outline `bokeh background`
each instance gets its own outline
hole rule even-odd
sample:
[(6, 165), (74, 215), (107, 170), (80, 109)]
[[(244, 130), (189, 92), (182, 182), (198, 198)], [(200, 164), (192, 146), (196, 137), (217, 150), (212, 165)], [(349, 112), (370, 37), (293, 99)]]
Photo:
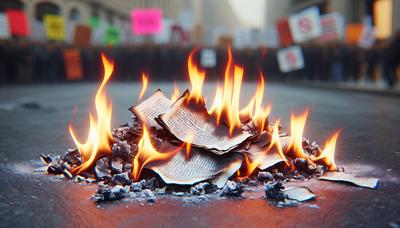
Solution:
[(113, 81), (139, 80), (141, 72), (147, 72), (152, 80), (167, 81), (187, 80), (186, 63), (188, 54), (194, 47), (199, 47), (196, 56), (199, 65), (207, 70), (207, 80), (216, 79), (222, 75), (226, 63), (228, 46), (232, 47), (235, 61), (244, 67), (246, 80), (257, 80), (260, 70), (268, 81), (287, 81), (314, 84), (327, 84), (354, 88), (399, 89), (397, 83), (400, 76), (399, 59), (400, 0), (254, 0), (248, 1), (234, 0), (32, 0), (0, 0), (0, 85), (12, 84), (97, 81), (101, 78), (100, 52), (105, 52), (115, 60), (116, 66)]

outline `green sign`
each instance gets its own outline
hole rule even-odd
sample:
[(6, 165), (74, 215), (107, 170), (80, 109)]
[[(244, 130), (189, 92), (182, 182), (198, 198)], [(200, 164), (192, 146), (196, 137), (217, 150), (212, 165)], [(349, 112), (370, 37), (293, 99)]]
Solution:
[(93, 16), (89, 18), (89, 24), (90, 26), (93, 30), (98, 28), (100, 25), (100, 18), (98, 17)]
[(108, 45), (118, 45), (120, 43), (121, 37), (121, 32), (119, 28), (114, 26), (110, 26), (106, 29), (104, 39), (104, 43)]

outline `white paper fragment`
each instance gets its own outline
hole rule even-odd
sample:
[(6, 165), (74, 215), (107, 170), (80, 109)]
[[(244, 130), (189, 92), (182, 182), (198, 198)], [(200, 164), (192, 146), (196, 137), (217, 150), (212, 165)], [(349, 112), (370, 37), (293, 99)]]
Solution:
[(300, 202), (306, 201), (309, 200), (314, 199), (316, 196), (311, 190), (305, 187), (288, 187), (283, 190), (284, 194), (290, 199), (296, 200)]
[(164, 113), (168, 111), (172, 103), (172, 101), (167, 98), (162, 92), (161, 90), (157, 90), (153, 95), (143, 101), (138, 105), (134, 106), (130, 108), (130, 111), (134, 113), (141, 123), (143, 123), (148, 127), (155, 127), (159, 128), (160, 126), (155, 120), (159, 115)]
[(379, 183), (379, 179), (375, 178), (367, 177), (360, 177), (356, 176), (353, 174), (342, 172), (328, 172), (323, 176), (319, 177), (318, 180), (323, 180), (341, 182), (345, 182), (353, 184), (362, 187), (368, 188), (375, 189), (378, 187)]
[(234, 174), (240, 167), (242, 160), (242, 155), (235, 153), (220, 156), (193, 148), (192, 149), (189, 158), (186, 158), (184, 149), (178, 153), (172, 158), (170, 160), (152, 164), (146, 167), (158, 173), (165, 183), (169, 184), (192, 185), (199, 182), (217, 177), (215, 184), (219, 187), (223, 186), (228, 178)]

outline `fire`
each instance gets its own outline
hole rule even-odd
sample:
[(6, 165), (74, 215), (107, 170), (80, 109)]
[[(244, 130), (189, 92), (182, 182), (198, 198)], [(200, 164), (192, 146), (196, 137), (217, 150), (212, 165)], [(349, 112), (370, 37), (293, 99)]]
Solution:
[(326, 143), (323, 151), (322, 152), (314, 161), (322, 161), (327, 167), (330, 171), (336, 171), (337, 169), (334, 158), (336, 143), (338, 137), (340, 133), (340, 130), (337, 130)]
[(180, 151), (181, 147), (178, 147), (177, 149), (167, 152), (160, 152), (156, 150), (153, 146), (147, 129), (143, 125), (143, 134), (138, 144), (138, 151), (134, 158), (133, 165), (132, 176), (135, 181), (139, 179), (142, 169), (148, 164), (152, 162), (159, 161), (165, 161), (173, 157), (176, 153)]
[(189, 100), (195, 100), (197, 104), (202, 98), (202, 88), (205, 78), (205, 71), (201, 70), (199, 70), (197, 66), (194, 62), (193, 57), (196, 51), (196, 49), (190, 53), (190, 54), (188, 58), (188, 71), (190, 80), (192, 87), (192, 89), (190, 95)]
[(306, 156), (303, 150), (302, 145), (303, 137), (303, 133), (306, 121), (309, 111), (307, 108), (301, 115), (297, 116), (292, 113), (291, 118), (291, 140), (287, 150), (293, 153), (294, 157), (299, 158), (306, 158)]
[(278, 120), (274, 123), (272, 137), (271, 142), (269, 146), (268, 150), (271, 150), (275, 145), (275, 149), (276, 147), (278, 153), (284, 161), (286, 164), (286, 165), (290, 167), (290, 164), (283, 152), (280, 142), (279, 137), (279, 125), (280, 121)]
[(171, 100), (172, 102), (176, 101), (179, 97), (180, 93), (179, 87), (174, 83), (174, 88), (173, 92), (171, 96)]
[(147, 74), (143, 72), (142, 75), (142, 88), (140, 92), (140, 94), (138, 98), (139, 102), (142, 99), (147, 89), (148, 85), (148, 76)]
[(104, 90), (107, 83), (110, 78), (114, 68), (114, 63), (107, 59), (105, 55), (102, 54), (101, 56), (104, 69), (104, 77), (102, 82), (96, 94), (95, 99), (95, 105), (97, 116), (97, 120), (93, 118), (93, 114), (89, 113), (90, 125), (89, 131), (87, 139), (85, 143), (81, 143), (77, 138), (75, 132), (70, 124), (69, 129), (70, 134), (74, 141), (81, 155), (82, 160), (82, 164), (72, 170), (73, 173), (78, 174), (86, 170), (93, 165), (100, 156), (107, 155), (111, 154), (111, 143), (113, 140), (111, 133), (111, 125), (112, 105), (107, 100), (106, 94)]
[(186, 152), (185, 155), (186, 159), (189, 159), (190, 155), (191, 147), (191, 145), (194, 135), (191, 131), (186, 138), (185, 141), (186, 148)]
[(222, 121), (228, 125), (230, 134), (232, 134), (235, 129), (240, 129), (242, 122), (252, 119), (260, 132), (264, 130), (266, 121), (271, 109), (271, 106), (263, 107), (262, 104), (264, 92), (264, 79), (262, 73), (260, 73), (260, 79), (257, 86), (255, 94), (248, 104), (243, 108), (241, 110), (239, 105), (240, 99), (240, 95), (244, 72), (243, 68), (234, 64), (232, 54), (230, 49), (228, 49), (228, 61), (225, 69), (224, 84), (222, 88), (217, 84), (216, 92), (213, 103), (210, 109), (209, 113), (215, 117), (218, 125)]
[(279, 136), (279, 120), (274, 123), (274, 124), (271, 142), (270, 144), (263, 153), (261, 153), (252, 161), (248, 158), (246, 154), (245, 153), (244, 161), (246, 168), (246, 174), (242, 176), (239, 175), (243, 175), (239, 172), (237, 174), (239, 178), (246, 177), (250, 176), (253, 172), (258, 166), (263, 158), (263, 155), (267, 153), (271, 153), (272, 149), (275, 147), (278, 153), (282, 159), (286, 164), (286, 165), (290, 167), (290, 163), (284, 154), (280, 143)]

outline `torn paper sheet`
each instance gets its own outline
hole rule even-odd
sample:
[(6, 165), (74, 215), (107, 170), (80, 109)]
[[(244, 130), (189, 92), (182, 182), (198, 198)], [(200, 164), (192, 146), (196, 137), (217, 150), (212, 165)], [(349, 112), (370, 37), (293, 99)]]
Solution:
[(153, 127), (160, 128), (159, 124), (155, 121), (155, 118), (159, 116), (159, 115), (167, 112), (172, 104), (172, 101), (167, 98), (162, 92), (159, 88), (153, 95), (143, 101), (139, 104), (130, 108), (129, 110), (136, 115), (136, 116), (140, 121), (140, 122), (145, 124), (148, 128)]
[(301, 202), (313, 199), (317, 196), (311, 191), (311, 190), (305, 187), (288, 187), (282, 190), (283, 192), (287, 197), (287, 198)]
[(318, 180), (323, 180), (341, 182), (345, 182), (353, 184), (362, 187), (368, 188), (375, 189), (378, 187), (379, 183), (379, 179), (375, 178), (365, 177), (360, 177), (356, 176), (353, 174), (342, 172), (328, 172), (323, 176), (319, 177)]
[(194, 102), (186, 102), (189, 96), (189, 92), (185, 92), (184, 95), (175, 102), (167, 113), (160, 115), (159, 119), (161, 124), (165, 126), (175, 137), (184, 142), (189, 141), (191, 142), (192, 146), (206, 149), (220, 155), (228, 152), (237, 147), (252, 136), (252, 133), (235, 131), (230, 138), (228, 126), (222, 125), (217, 125), (216, 121), (207, 111), (203, 103), (194, 104)]
[[(227, 179), (231, 176), (241, 167), (242, 157), (238, 152), (220, 156), (209, 153), (196, 148), (192, 148), (188, 160), (185, 156), (185, 149), (183, 149), (172, 158), (170, 160), (149, 164), (147, 168), (156, 172), (163, 179), (165, 183), (169, 184), (192, 185), (198, 182), (215, 178), (216, 177), (215, 183), (218, 187), (222, 187), (226, 183)], [(163, 151), (167, 148), (163, 145), (161, 149)]]
[[(262, 170), (268, 169), (269, 168), (281, 162), (284, 162), (283, 158), (280, 156), (275, 146), (269, 151), (267, 151), (268, 147), (269, 146), (264, 143), (261, 141), (251, 145), (247, 153), (251, 161), (256, 161), (257, 164), (258, 162), (258, 168)], [(280, 137), (280, 144), (283, 152), (286, 150), (290, 142), (291, 137), (286, 136), (284, 137)]]

